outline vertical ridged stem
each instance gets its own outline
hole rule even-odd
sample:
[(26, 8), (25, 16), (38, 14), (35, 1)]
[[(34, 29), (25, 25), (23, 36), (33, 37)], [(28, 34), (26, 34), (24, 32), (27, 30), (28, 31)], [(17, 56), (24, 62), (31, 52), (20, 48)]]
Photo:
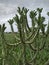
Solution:
[(23, 56), (24, 62), (23, 60), (23, 65), (26, 65), (26, 44), (23, 44), (24, 50)]
[(2, 61), (2, 65), (5, 65), (5, 60), (4, 56), (5, 56), (4, 48), (2, 48), (2, 58), (3, 56)]
[(2, 40), (2, 65), (5, 65), (5, 55), (4, 44), (4, 34), (5, 33), (1, 34)]
[(12, 32), (14, 32), (13, 26), (11, 25), (10, 24)]

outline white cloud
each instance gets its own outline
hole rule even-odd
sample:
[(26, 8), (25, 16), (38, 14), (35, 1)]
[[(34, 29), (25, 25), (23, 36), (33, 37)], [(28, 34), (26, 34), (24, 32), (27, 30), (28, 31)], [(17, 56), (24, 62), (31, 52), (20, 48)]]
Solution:
[[(49, 4), (49, 0), (0, 0), (0, 24), (6, 23), (7, 28), (6, 31), (10, 31), (10, 27), (8, 23), (7, 24), (7, 20), (13, 17), (17, 12), (17, 8), (18, 6), (23, 7), (23, 6), (31, 10), (38, 8), (38, 7), (43, 8), (44, 8), (42, 15), (44, 15), (46, 17), (46, 21), (45, 21), (47, 24), (47, 20), (48, 18), (46, 14), (48, 10), (49, 12), (49, 6), (48, 8)], [(14, 26), (14, 27), (16, 31), (15, 23)], [(31, 27), (31, 23), (29, 23), (30, 25)], [(28, 16), (28, 18), (29, 18), (29, 17)], [(30, 19), (29, 20), (30, 22)]]
[(0, 3), (0, 19), (1, 21), (12, 17), (12, 15), (15, 15), (16, 11), (17, 5), (5, 5), (7, 4)]

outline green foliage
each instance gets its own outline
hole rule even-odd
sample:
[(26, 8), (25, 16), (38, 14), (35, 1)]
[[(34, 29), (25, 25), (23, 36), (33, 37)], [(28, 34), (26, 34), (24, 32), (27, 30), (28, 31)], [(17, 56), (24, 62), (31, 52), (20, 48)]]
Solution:
[[(10, 24), (11, 28), (11, 29), (13, 33), (10, 33), (8, 34), (4, 32), (6, 28), (5, 25), (6, 24), (0, 25), (0, 64), (3, 65), (44, 65), (45, 63), (49, 58), (49, 49), (48, 51), (49, 45), (49, 39), (48, 41), (49, 36), (47, 34), (46, 36), (45, 28), (46, 24), (44, 24), (45, 19), (46, 18), (41, 15), (43, 8), (39, 9), (41, 8), (37, 8), (36, 12), (34, 9), (34, 11), (30, 11), (30, 17), (32, 25), (30, 28), (28, 24), (27, 14), (29, 10), (28, 9), (23, 7), (22, 10), (19, 6), (17, 11), (19, 13), (15, 15), (16, 16), (12, 18), (14, 19), (11, 19), (7, 22)], [(16, 22), (18, 30), (18, 32), (16, 33), (14, 32), (13, 25), (14, 22)], [(47, 30), (47, 32), (49, 28), (49, 24)], [(39, 15), (38, 16), (38, 17), (35, 16)], [(40, 31), (41, 29), (41, 33)], [(46, 33), (48, 34), (48, 32)], [(48, 44), (48, 47), (47, 46)]]

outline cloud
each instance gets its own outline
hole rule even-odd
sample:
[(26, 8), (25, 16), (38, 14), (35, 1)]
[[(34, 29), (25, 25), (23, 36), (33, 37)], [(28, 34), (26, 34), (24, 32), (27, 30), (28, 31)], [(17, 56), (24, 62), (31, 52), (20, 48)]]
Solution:
[(13, 12), (13, 9), (15, 5), (6, 5), (2, 3), (0, 3), (0, 11), (1, 13), (0, 14), (4, 14), (2, 15), (6, 14), (5, 15), (10, 13)]
[(17, 5), (7, 4), (9, 5), (2, 3), (0, 3), (0, 24), (6, 23), (6, 27), (7, 27), (6, 31), (11, 31), (9, 24), (7, 23), (7, 19), (8, 20), (14, 16), (17, 11)]
[(1, 3), (0, 4), (0, 20), (2, 20), (6, 18), (7, 20), (8, 17), (11, 18), (13, 14), (14, 15), (16, 13), (17, 5), (8, 5)]
[(49, 11), (48, 5), (49, 5), (48, 1), (49, 3), (49, 0), (11, 0), (13, 1), (9, 0), (0, 0), (0, 20), (3, 21), (5, 19), (11, 18), (14, 14), (15, 15), (16, 12), (17, 14), (17, 8), (18, 6), (23, 7), (24, 6), (30, 9), (31, 10), (35, 9), (39, 7), (43, 7), (47, 13), (47, 11)]
[[(0, 0), (0, 24), (6, 23), (6, 26), (7, 28), (6, 31), (10, 31), (10, 27), (9, 24), (7, 23), (7, 20), (8, 20), (11, 18), (17, 13), (17, 8), (18, 6), (23, 7), (23, 6), (31, 10), (37, 9), (36, 8), (40, 7), (40, 8), (43, 8), (43, 12), (42, 12), (42, 15), (44, 15), (46, 17), (46, 23), (47, 23), (47, 19), (49, 18), (47, 16), (46, 14), (48, 10), (49, 11), (49, 7), (48, 7), (49, 6), (49, 0)], [(15, 29), (16, 31), (16, 27), (14, 26)], [(30, 21), (29, 17), (28, 17), (29, 21)], [(31, 25), (31, 23), (29, 23)], [(15, 25), (15, 24), (14, 25)]]

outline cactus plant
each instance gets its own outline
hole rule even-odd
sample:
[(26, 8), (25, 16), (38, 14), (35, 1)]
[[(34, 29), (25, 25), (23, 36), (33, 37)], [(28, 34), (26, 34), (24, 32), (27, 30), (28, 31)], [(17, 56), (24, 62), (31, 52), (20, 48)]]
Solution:
[[(12, 49), (11, 50), (14, 50), (15, 49), (15, 47), (18, 47), (20, 45), (22, 46), (22, 51), (21, 51), (22, 53), (19, 55), (19, 58), (17, 60), (14, 55), (15, 55), (15, 52), (13, 51), (14, 52), (14, 54), (13, 53), (11, 55), (13, 57), (13, 61), (15, 59), (15, 65), (17, 65), (17, 63), (19, 63), (18, 65), (20, 65), (20, 62), (22, 65), (33, 65), (32, 63), (35, 61), (40, 51), (44, 49), (46, 43), (46, 38), (47, 38), (46, 34), (45, 34), (45, 26), (47, 25), (43, 24), (45, 20), (45, 17), (41, 16), (42, 10), (43, 8), (40, 9), (40, 8), (37, 8), (37, 11), (34, 10), (34, 11), (32, 11), (30, 13), (31, 22), (32, 22), (32, 27), (29, 27), (29, 25), (28, 25), (27, 14), (29, 10), (28, 9), (23, 7), (22, 9), (19, 6), (17, 11), (18, 11), (18, 14), (17, 13), (15, 17), (13, 17), (14, 18), (9, 20), (8, 22), (9, 22), (10, 26), (11, 26), (11, 30), (12, 30), (12, 32), (14, 32), (13, 26), (11, 25), (15, 22), (17, 23), (18, 33), (19, 36), (17, 36), (14, 34), (14, 39), (16, 39), (16, 43), (13, 44), (10, 44), (7, 41), (4, 35), (4, 31), (5, 31), (6, 27), (5, 27), (5, 24), (3, 24), (3, 26), (0, 25), (1, 38), (2, 38), (2, 56), (3, 56), (2, 61), (3, 61), (2, 65), (6, 65), (5, 60), (8, 61), (8, 60), (5, 59), (6, 58), (6, 55), (7, 53), (6, 52), (7, 52), (6, 47), (9, 46), (9, 47), (12, 47)], [(26, 53), (26, 50), (27, 50), (27, 45), (31, 50), (30, 51), (32, 58), (30, 61), (27, 59), (27, 53)], [(40, 39), (40, 30), (42, 31), (42, 35), (41, 34), (43, 40), (42, 41), (43, 46), (39, 45), (40, 43), (39, 43), (39, 39)], [(38, 40), (37, 47), (35, 47), (36, 39)], [(7, 62), (7, 65), (11, 64), (12, 65), (12, 63), (10, 63), (8, 64)], [(36, 17), (38, 11), (38, 17)], [(9, 56), (10, 56), (10, 53), (11, 51), (9, 52)], [(32, 52), (33, 52), (33, 56), (32, 56)], [(36, 27), (36, 25), (38, 26)], [(18, 14), (20, 14), (18, 15)], [(7, 58), (8, 59), (8, 57)], [(23, 60), (22, 59), (23, 58)], [(6, 50), (6, 51), (5, 51)], [(32, 52), (31, 52), (32, 51)], [(6, 54), (5, 54), (6, 53)], [(35, 64), (34, 65), (35, 65)]]
[(5, 60), (6, 52), (5, 54), (6, 45), (4, 41), (5, 41), (4, 38), (4, 32), (6, 28), (4, 23), (2, 26), (0, 24), (0, 31), (2, 39), (2, 59), (1, 57), (2, 61), (2, 65), (5, 65)]
[(14, 32), (13, 25), (12, 24), (14, 23), (13, 19), (9, 19), (11, 20), (8, 20), (9, 25), (10, 24), (12, 32)]

